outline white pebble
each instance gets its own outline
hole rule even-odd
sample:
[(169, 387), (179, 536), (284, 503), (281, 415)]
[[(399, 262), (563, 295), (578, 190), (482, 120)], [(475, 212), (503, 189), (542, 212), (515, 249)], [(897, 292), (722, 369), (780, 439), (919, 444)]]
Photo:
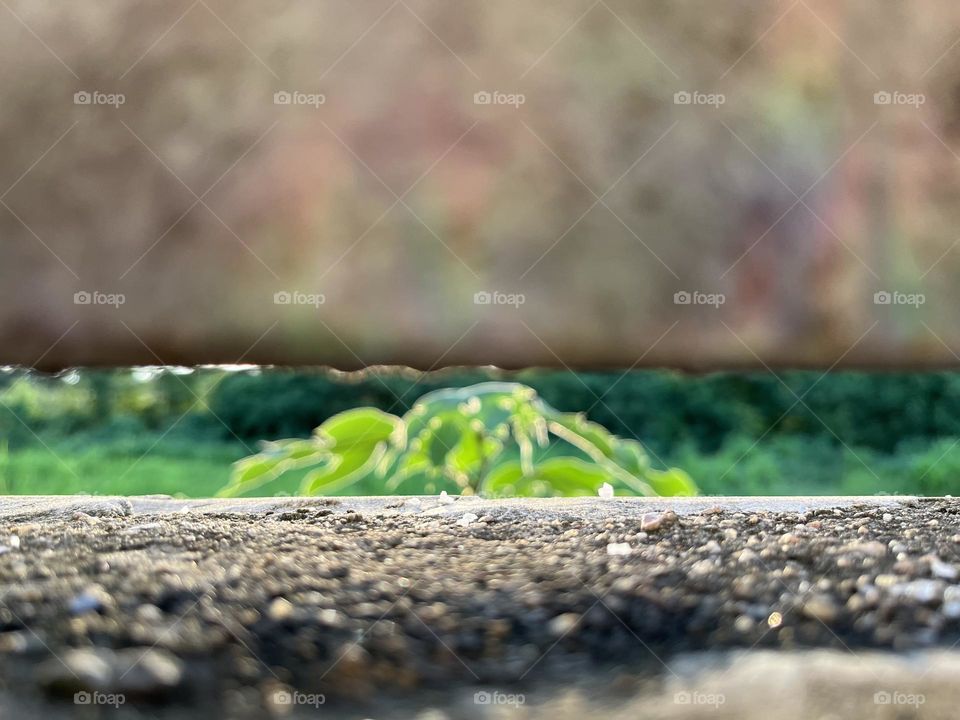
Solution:
[(614, 498), (614, 490), (612, 486), (608, 483), (604, 482), (598, 491), (598, 494), (601, 499), (608, 500)]
[(268, 614), (270, 618), (276, 621), (282, 621), (291, 617), (295, 610), (294, 605), (282, 597), (276, 597), (271, 603), (268, 608)]
[(607, 546), (607, 555), (622, 556), (629, 555), (632, 551), (632, 547), (627, 543), (609, 543)]
[(457, 525), (466, 526), (478, 520), (479, 518), (477, 514), (471, 513), (466, 513), (457, 521)]
[(931, 557), (929, 563), (931, 573), (935, 578), (939, 578), (947, 580), (956, 580), (958, 576), (958, 571), (954, 566), (943, 561), (936, 557)]

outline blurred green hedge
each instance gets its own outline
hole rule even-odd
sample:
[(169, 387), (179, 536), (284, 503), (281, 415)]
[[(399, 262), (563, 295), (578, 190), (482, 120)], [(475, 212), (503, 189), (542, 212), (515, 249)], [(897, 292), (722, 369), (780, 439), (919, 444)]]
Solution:
[(421, 394), (443, 387), (461, 386), (491, 379), (514, 378), (535, 387), (549, 403), (564, 411), (586, 411), (589, 417), (621, 435), (640, 439), (656, 456), (671, 457), (685, 449), (703, 453), (717, 452), (735, 438), (774, 440), (782, 436), (821, 440), (829, 446), (847, 446), (891, 454), (904, 444), (924, 445), (937, 439), (960, 437), (960, 374), (949, 372), (921, 373), (785, 372), (778, 378), (766, 372), (690, 375), (669, 371), (601, 372), (579, 373), (531, 370), (513, 374), (481, 369), (443, 371), (424, 375), (410, 371), (388, 370), (348, 374), (306, 370), (266, 370), (228, 373), (213, 368), (186, 374), (158, 371), (151, 377), (136, 377), (130, 370), (81, 372), (59, 378), (19, 372), (0, 373), (0, 435), (15, 447), (62, 436), (72, 442), (99, 442), (113, 438), (166, 433), (169, 439), (255, 442), (262, 439), (305, 436), (332, 414), (364, 404), (395, 413), (405, 412)]
[[(790, 436), (823, 437), (830, 442), (891, 452), (902, 442), (960, 436), (960, 374), (947, 372), (880, 374), (846, 372), (824, 375), (818, 372), (796, 371), (781, 373), (779, 379), (768, 373), (722, 373), (699, 376), (663, 371), (580, 373), (541, 371), (526, 371), (512, 376), (534, 387), (550, 404), (565, 411), (583, 411), (619, 435), (640, 438), (654, 453), (672, 455), (681, 447), (692, 447), (704, 453), (718, 450), (731, 436), (764, 437)], [(232, 431), (245, 440), (304, 435), (330, 415), (358, 405), (369, 405), (393, 412), (405, 412), (421, 394), (440, 387), (460, 386), (506, 375), (492, 371), (448, 372), (423, 378), (396, 373), (358, 378), (276, 371), (258, 375), (234, 374), (224, 379), (212, 393), (210, 408)]]

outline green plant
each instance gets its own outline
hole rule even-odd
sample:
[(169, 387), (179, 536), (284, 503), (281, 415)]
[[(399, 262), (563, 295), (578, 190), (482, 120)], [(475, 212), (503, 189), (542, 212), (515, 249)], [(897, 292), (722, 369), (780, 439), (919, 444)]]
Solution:
[(318, 427), (310, 439), (288, 439), (266, 443), (262, 452), (236, 463), (230, 484), (219, 493), (228, 497), (245, 493), (290, 471), (317, 466), (302, 479), (300, 494), (326, 494), (372, 478), (381, 492), (402, 494), (413, 489), (430, 493), (444, 491), (499, 496), (595, 495), (605, 482), (621, 493), (647, 495), (696, 495), (696, 486), (683, 470), (653, 470), (640, 443), (617, 437), (581, 414), (560, 412), (543, 401), (532, 388), (516, 383), (488, 382), (462, 388), (437, 390), (422, 396), (402, 418), (374, 408), (359, 408), (336, 414)]

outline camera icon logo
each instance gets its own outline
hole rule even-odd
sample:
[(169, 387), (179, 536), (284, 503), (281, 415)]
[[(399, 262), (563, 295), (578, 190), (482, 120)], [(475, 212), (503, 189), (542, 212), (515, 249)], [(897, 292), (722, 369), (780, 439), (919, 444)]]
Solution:
[(292, 93), (285, 91), (279, 91), (274, 93), (274, 105), (290, 105), (292, 102)]
[(492, 104), (493, 100), (492, 94), (487, 91), (479, 91), (474, 94), (474, 104), (479, 105), (488, 105)]
[(87, 91), (78, 91), (74, 93), (73, 100), (75, 105), (90, 105), (92, 102), (92, 94)]
[(485, 291), (479, 291), (474, 294), (474, 304), (479, 305), (487, 305), (491, 304), (492, 300), (492, 293)]
[(272, 702), (276, 705), (288, 706), (293, 704), (293, 694), (286, 690), (276, 690), (272, 695)]
[(674, 94), (674, 103), (678, 105), (690, 105), (692, 102), (692, 94), (687, 91), (679, 91)]
[(87, 291), (79, 291), (74, 294), (74, 304), (79, 305), (88, 305), (92, 303), (92, 294)]
[(687, 305), (691, 304), (691, 294), (687, 291), (679, 291), (674, 294), (673, 298), (674, 304), (681, 305)]
[(90, 692), (85, 691), (75, 692), (73, 699), (75, 705), (91, 705), (93, 698)]
[(489, 705), (492, 701), (492, 697), (490, 693), (486, 691), (479, 691), (474, 694), (474, 703), (478, 705)]
[(279, 291), (274, 294), (274, 304), (281, 305), (290, 305), (292, 302), (292, 294), (287, 291)]
[(688, 705), (692, 703), (692, 697), (690, 692), (683, 691), (681, 692), (677, 692), (674, 697), (674, 703), (677, 704)]
[(879, 105), (891, 105), (893, 97), (891, 93), (886, 91), (879, 91), (874, 94), (874, 104)]
[(874, 694), (873, 700), (875, 704), (882, 705), (888, 705), (892, 703), (892, 697), (890, 693), (886, 691), (879, 691)]
[(890, 292), (886, 291), (877, 291), (874, 295), (874, 303), (878, 305), (890, 305), (892, 301), (892, 296)]

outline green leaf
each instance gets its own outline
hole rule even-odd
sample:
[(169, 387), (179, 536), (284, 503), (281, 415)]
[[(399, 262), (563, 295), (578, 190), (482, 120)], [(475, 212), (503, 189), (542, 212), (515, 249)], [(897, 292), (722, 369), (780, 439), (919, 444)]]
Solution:
[(454, 410), (433, 416), (426, 428), (417, 437), (421, 441), (420, 450), (428, 456), (432, 465), (439, 467), (445, 466), (448, 455), (457, 445), (463, 436), (471, 432), (469, 421)]
[(482, 437), (478, 432), (468, 430), (462, 436), (455, 446), (446, 454), (446, 465), (455, 472), (469, 476), (478, 471), (484, 460)]
[(382, 443), (371, 450), (365, 445), (356, 445), (340, 453), (332, 453), (324, 466), (307, 474), (303, 480), (301, 490), (304, 494), (312, 495), (333, 492), (355, 483), (372, 474), (387, 449), (386, 443)]
[(643, 477), (649, 469), (649, 459), (641, 444), (635, 441), (627, 439), (618, 439), (613, 446), (613, 459), (618, 465), (637, 477)]
[(425, 455), (419, 454), (412, 455), (408, 454), (397, 463), (396, 469), (384, 476), (385, 480), (385, 488), (388, 493), (397, 493), (403, 485), (411, 488), (422, 487), (424, 481), (427, 476), (434, 477), (439, 477), (439, 472), (430, 464), (429, 459)]
[(687, 473), (677, 468), (672, 468), (666, 471), (648, 470), (644, 479), (650, 484), (658, 495), (665, 496), (695, 496), (699, 493), (696, 485)]
[(227, 486), (217, 494), (221, 497), (236, 497), (276, 478), (283, 470), (283, 459), (261, 454), (246, 458), (235, 463), (230, 482)]
[(611, 475), (602, 468), (578, 458), (570, 457), (555, 457), (540, 463), (535, 470), (535, 477), (548, 483), (560, 496), (572, 496), (595, 495), (603, 483), (611, 480)]
[(374, 408), (358, 408), (331, 417), (316, 430), (312, 440), (282, 440), (267, 444), (264, 452), (238, 463), (231, 483), (221, 494), (238, 494), (257, 487), (288, 470), (311, 465), (320, 466), (304, 478), (301, 493), (334, 492), (366, 478), (377, 479), (369, 490), (395, 492), (475, 491), (490, 496), (593, 495), (604, 482), (642, 495), (695, 495), (697, 486), (680, 470), (653, 471), (641, 442), (617, 437), (597, 423), (589, 422), (584, 414), (560, 412), (539, 398), (533, 389), (518, 383), (490, 382), (462, 388), (439, 390), (423, 395), (402, 419)]
[(289, 439), (265, 443), (264, 451), (259, 454), (259, 456), (276, 459), (282, 466), (279, 472), (283, 472), (317, 463), (323, 460), (327, 452), (317, 440), (313, 439)]
[(492, 470), (484, 477), (480, 488), (483, 494), (491, 496), (497, 496), (503, 493), (506, 489), (515, 485), (523, 476), (523, 471), (518, 461), (508, 461), (501, 464)]
[(339, 452), (356, 446), (370, 448), (381, 442), (391, 441), (402, 443), (403, 421), (397, 417), (374, 408), (359, 408), (339, 413), (329, 418), (315, 430), (315, 435), (326, 448)]
[(587, 420), (582, 414), (572, 413), (559, 413), (555, 412), (548, 416), (549, 420), (577, 436), (588, 443), (600, 453), (606, 457), (612, 457), (614, 451), (613, 448), (617, 438), (602, 426), (596, 423)]

